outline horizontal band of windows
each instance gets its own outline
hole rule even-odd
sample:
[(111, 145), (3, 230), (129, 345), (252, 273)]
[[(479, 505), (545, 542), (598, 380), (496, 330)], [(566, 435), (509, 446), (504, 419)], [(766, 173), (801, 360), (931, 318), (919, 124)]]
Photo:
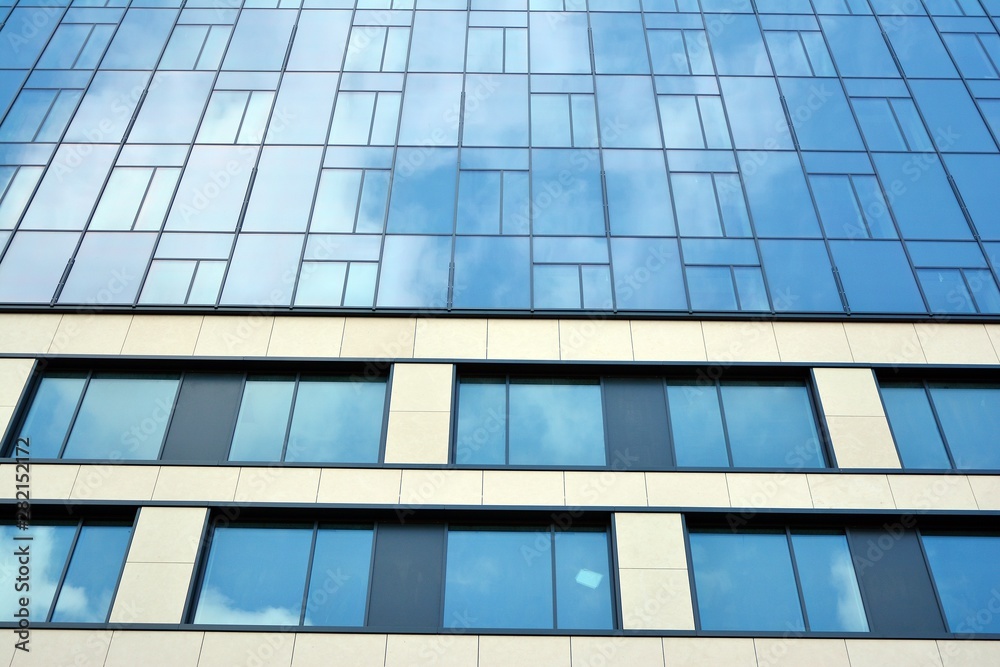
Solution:
[(316, 375), (290, 372), (272, 367), (269, 373), (215, 372), (181, 372), (141, 373), (112, 370), (85, 371), (47, 371), (38, 379), (29, 405), (25, 407), (6, 454), (16, 457), (17, 439), (30, 443), (25, 448), (34, 459), (55, 458), (110, 461), (155, 460), (186, 462), (241, 462), (274, 461), (359, 464), (372, 464), (381, 461), (387, 411), (387, 377), (360, 372)]
[(730, 468), (817, 469), (829, 466), (811, 387), (805, 379), (713, 379), (703, 372), (673, 377), (605, 377), (542, 378), (534, 376), (462, 376), (458, 388), (458, 403), (452, 461), (461, 466), (516, 466), (609, 468), (615, 470), (664, 470), (676, 468)]
[(398, 630), (551, 629), (609, 630), (617, 627), (607, 527), (561, 529), (554, 525), (497, 525), (398, 523), (351, 524), (333, 523), (233, 523), (212, 528), (189, 618), (196, 625), (312, 626)]
[(995, 470), (1000, 468), (1000, 449), (996, 445), (997, 435), (1000, 431), (1000, 385), (995, 382), (955, 381), (934, 378), (908, 381), (903, 378), (880, 377), (880, 391), (903, 468), (926, 470)]
[(698, 628), (709, 631), (868, 634), (878, 636), (994, 635), (1000, 631), (996, 613), (983, 614), (991, 605), (1000, 609), (1000, 571), (996, 567), (1000, 553), (1000, 531), (962, 530), (943, 521), (919, 521), (910, 515), (885, 523), (812, 525), (806, 520), (792, 524), (746, 527), (688, 519), (688, 535)]

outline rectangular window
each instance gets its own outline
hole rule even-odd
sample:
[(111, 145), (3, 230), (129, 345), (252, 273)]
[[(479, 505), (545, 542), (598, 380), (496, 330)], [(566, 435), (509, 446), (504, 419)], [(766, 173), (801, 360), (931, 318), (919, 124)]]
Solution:
[(480, 527), (440, 524), (367, 524), (361, 525), (244, 523), (216, 527), (212, 533), (192, 618), (194, 624), (286, 626), (351, 627), (440, 630), (445, 628), (610, 630), (615, 626), (607, 529), (597, 528), (562, 531), (553, 526)]
[(386, 379), (345, 375), (271, 375), (216, 372), (152, 373), (48, 372), (40, 380), (16, 434), (21, 438), (29, 438), (34, 459), (164, 460), (190, 462), (269, 461), (360, 464), (380, 462), (386, 403)]
[(835, 518), (806, 528), (800, 525), (783, 526), (752, 521), (750, 526), (735, 528), (725, 526), (733, 517), (687, 516), (692, 575), (699, 631), (796, 633), (809, 632), (866, 633), (875, 637), (908, 638), (938, 636), (948, 632), (965, 636), (997, 633), (1000, 628), (993, 613), (1000, 588), (1000, 535), (980, 530), (983, 518), (970, 519), (964, 524), (975, 527), (970, 533), (956, 527), (956, 517), (917, 520), (913, 517), (872, 518), (863, 525), (842, 527)]
[(671, 468), (822, 468), (827, 466), (810, 390), (805, 382), (794, 380), (720, 380), (673, 378), (589, 378), (557, 379), (467, 376), (459, 382), (454, 454), (455, 463), (472, 466), (605, 467), (651, 470)]
[(776, 529), (738, 532), (693, 531), (689, 534), (700, 627), (705, 630), (798, 632), (867, 632), (869, 627), (846, 535), (842, 532), (820, 532)]
[(996, 434), (1000, 432), (1000, 387), (994, 384), (926, 382), (887, 382), (881, 384), (881, 393), (902, 464), (905, 468), (942, 470), (953, 469), (973, 470), (977, 469), (1000, 470), (1000, 450), (996, 446)]
[[(133, 526), (125, 523), (86, 520), (74, 522), (33, 521), (28, 534), (12, 523), (0, 523), (0, 537), (7, 546), (0, 557), (0, 584), (5, 592), (2, 612), (5, 619), (13, 619), (18, 609), (17, 600), (19, 596), (14, 594), (20, 564), (15, 549), (21, 545), (28, 546), (31, 554), (30, 595), (32, 623), (48, 622), (59, 623), (107, 623), (113, 598), (122, 569)], [(26, 535), (30, 535), (31, 542), (19, 542)]]

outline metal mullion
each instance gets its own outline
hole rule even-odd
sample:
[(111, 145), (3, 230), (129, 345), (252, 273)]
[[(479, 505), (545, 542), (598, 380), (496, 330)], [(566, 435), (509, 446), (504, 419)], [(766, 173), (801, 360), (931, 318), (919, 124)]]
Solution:
[[(867, 232), (869, 240), (875, 238), (866, 216), (864, 205), (858, 193), (857, 187), (854, 181), (854, 174), (847, 174), (849, 184), (860, 212), (861, 222)], [(877, 183), (879, 178), (875, 176)], [(889, 209), (887, 205), (885, 209)], [(889, 219), (892, 219), (891, 214)]]
[(129, 227), (129, 231), (136, 231), (135, 226), (142, 212), (142, 210), (150, 191), (152, 188), (152, 184), (155, 179), (157, 172), (160, 167), (156, 166), (151, 167), (152, 171), (148, 179), (138, 206), (136, 210), (131, 223)]
[(205, 260), (198, 259), (194, 260), (195, 265), (194, 269), (186, 291), (184, 297), (184, 305), (188, 304), (195, 280), (197, 279), (198, 272), (200, 268), (201, 262)]
[[(92, 38), (97, 25), (102, 25), (99, 23), (89, 23), (90, 29), (86, 37), (83, 41), (72, 63), (69, 68), (71, 70), (77, 70), (77, 65), (82, 54), (86, 49), (88, 44)], [(57, 26), (56, 30), (58, 30)], [(54, 36), (55, 31), (53, 33)], [(124, 19), (124, 12), (123, 17)]]
[(800, 605), (805, 631), (809, 633), (810, 627), (808, 612), (803, 591), (795, 552), (790, 527), (786, 526), (785, 531), (794, 580)]
[(279, 462), (285, 462), (291, 427), (294, 415), (298, 391), (301, 380), (301, 373), (297, 373), (295, 377), (295, 382), (289, 408), (289, 413), (285, 431), (281, 454)]
[(56, 458), (62, 458), (69, 439), (71, 435), (76, 422), (92, 378), (94, 374), (93, 371), (88, 371), (85, 382), (74, 410)]
[(938, 608), (941, 620), (947, 632), (953, 632), (950, 626), (944, 605), (941, 592), (940, 592), (929, 561), (923, 541), (923, 535), (919, 525), (913, 529), (916, 534), (918, 546)]
[(813, 77), (820, 77), (816, 73), (816, 68), (813, 63), (806, 45), (802, 36), (802, 30), (796, 30), (794, 31), (805, 56), (806, 62), (810, 69), (811, 75)]
[(731, 282), (736, 303), (737, 309), (741, 311), (743, 310), (740, 296), (739, 287), (736, 278), (735, 269), (736, 267), (732, 265), (725, 267), (729, 269)]
[(952, 454), (950, 445), (945, 431), (942, 424), (935, 404), (932, 397), (929, 384), (926, 379), (922, 381), (926, 398), (930, 407), (950, 464), (952, 470), (957, 470), (958, 468)]
[(504, 444), (505, 456), (505, 465), (510, 466), (510, 454), (509, 450), (510, 444), (510, 378), (508, 374), (505, 378), (505, 417), (504, 421), (505, 431), (505, 440)]
[(184, 381), (188, 374), (184, 371), (180, 372), (174, 397), (171, 407), (170, 413), (157, 454), (156, 460), (160, 460), (164, 452), (168, 435), (174, 419), (179, 401), (182, 388)]
[(726, 413), (721, 390), (721, 381), (715, 380), (715, 385), (719, 407), (720, 420), (722, 424), (728, 459), (730, 468), (734, 468), (734, 460), (726, 416)]
[(550, 560), (552, 607), (552, 628), (557, 630), (558, 626), (557, 589), (556, 543), (554, 525), (549, 526), (550, 536)]
[[(38, 126), (38, 129), (33, 134), (31, 140), (32, 143), (38, 141), (38, 135), (41, 133), (46, 122), (56, 104), (63, 89), (62, 88), (56, 89), (49, 88), (47, 89), (34, 89), (37, 90), (55, 90), (56, 93), (45, 112)], [(21, 91), (25, 90), (22, 86)], [(82, 100), (82, 94), (81, 96), (81, 102)]]
[[(244, 104), (244, 108), (240, 118), (233, 141), (233, 145), (238, 145), (243, 126), (245, 122), (252, 96), (255, 91), (251, 90), (241, 91), (239, 92), (246, 92), (247, 96)], [(277, 90), (274, 91), (275, 97), (277, 94)], [(197, 139), (197, 133), (194, 138)], [(200, 130), (200, 123), (199, 125), (199, 132)]]
[(666, 377), (661, 377), (660, 382), (661, 388), (663, 392), (664, 406), (666, 417), (668, 442), (664, 445), (667, 447), (671, 465), (672, 468), (679, 468), (677, 453), (676, 440), (674, 435), (673, 422), (671, 415), (671, 411), (669, 395), (669, 384)]
[(447, 589), (447, 578), (448, 548), (451, 522), (446, 522), (443, 524), (442, 537), (443, 544), (441, 552), (442, 554), (441, 560), (439, 598), (440, 604), (440, 613), (438, 621), (438, 630), (442, 632), (445, 628), (445, 623), (444, 614)]
[(702, 95), (693, 95), (696, 106), (696, 110), (699, 117), (699, 126), (703, 142), (705, 149), (709, 149), (708, 145), (707, 136), (705, 129), (705, 125), (700, 102)]
[(235, 437), (235, 428), (239, 421), (239, 416), (242, 408), (246, 393), (246, 387), (248, 380), (248, 373), (244, 372), (240, 381), (241, 383), (241, 389), (236, 408), (236, 416), (234, 419), (233, 428), (229, 438), (229, 443), (226, 454), (226, 461), (230, 461), (231, 459), (232, 448)]
[(312, 531), (312, 537), (309, 556), (307, 566), (298, 625), (300, 627), (304, 626), (305, 615), (307, 610), (308, 596), (311, 581), (316, 549), (316, 545), (318, 538), (319, 523), (317, 519), (313, 524)]
[[(207, 43), (211, 37), (213, 25), (209, 24), (205, 25), (206, 29), (205, 36), (194, 60), (194, 64), (190, 71), (199, 71), (199, 64)], [(235, 24), (233, 29), (235, 30)], [(175, 30), (176, 32), (176, 25)]]
[(987, 59), (997, 76), (1000, 77), (1000, 64), (996, 63), (983, 42), (981, 36), (982, 33), (975, 33), (976, 39), (983, 51)]
[(856, 540), (852, 536), (852, 531), (845, 527), (843, 531), (848, 550), (848, 554), (851, 556), (852, 566), (851, 571), (854, 575), (855, 582), (857, 586), (861, 602), (865, 617), (865, 621), (868, 632), (872, 632), (872, 616), (870, 612), (871, 603), (868, 599), (868, 594), (865, 586), (858, 572), (855, 557), (855, 551), (854, 544)]
[(602, 409), (602, 433), (604, 442), (605, 462), (605, 469), (613, 466), (611, 454), (608, 412), (605, 385), (605, 377), (603, 374), (598, 380), (601, 397)]
[(83, 519), (77, 520), (77, 527), (69, 550), (55, 588), (48, 612), (44, 621), (50, 622), (55, 611), (69, 568), (74, 556), (75, 552), (83, 526)]
[(585, 300), (584, 288), (583, 273), (583, 264), (574, 264), (575, 268), (577, 269), (578, 278), (578, 282), (580, 293), (579, 306), (581, 310), (584, 308)]
[(693, 554), (691, 544), (691, 532), (689, 528), (686, 515), (681, 515), (681, 523), (686, 562), (688, 566), (687, 571), (688, 580), (692, 603), (694, 626), (696, 631), (702, 627), (695, 573), (695, 565), (693, 561)]
[(372, 538), (369, 558), (368, 577), (365, 592), (365, 607), (362, 622), (362, 627), (369, 627), (369, 616), (371, 609), (371, 592), (374, 584), (375, 568), (375, 558), (378, 541), (379, 523), (376, 521), (372, 523)]
[(965, 272), (968, 269), (962, 268), (957, 268), (960, 274), (962, 281), (966, 288), (973, 306), (977, 313), (983, 313), (975, 297), (975, 293)]

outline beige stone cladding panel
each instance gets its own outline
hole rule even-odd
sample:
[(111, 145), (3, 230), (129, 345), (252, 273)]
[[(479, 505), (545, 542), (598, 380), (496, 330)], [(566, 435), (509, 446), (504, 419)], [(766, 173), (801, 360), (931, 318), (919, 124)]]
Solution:
[(0, 317), (0, 351), (7, 353), (43, 353), (48, 351), (62, 318), (61, 314), (47, 313), (24, 313), (2, 313)]
[(694, 621), (682, 518), (681, 514), (651, 513), (616, 513), (615, 518), (615, 532), (624, 629), (663, 630), (694, 630)]
[(730, 507), (728, 487), (725, 472), (657, 472), (659, 473), (645, 473), (648, 502), (651, 507)]
[(980, 667), (990, 665), (1000, 665), (1000, 641), (972, 641), (968, 640), (952, 641), (942, 640), (937, 642), (939, 651), (944, 667)]
[(185, 631), (146, 631), (120, 630), (114, 632), (104, 667), (134, 667), (140, 664), (144, 667), (196, 667), (204, 638), (204, 633)]
[(706, 638), (684, 637), (668, 637), (663, 639), (663, 649), (666, 667), (757, 667), (754, 640), (749, 638), (730, 638), (714, 637)]
[(355, 317), (346, 319), (341, 352), (341, 356), (350, 358), (383, 359), (409, 358), (413, 356), (416, 322), (415, 318), (384, 318), (380, 317), (362, 318)]
[(877, 474), (866, 475), (835, 473), (827, 474), (809, 474), (807, 478), (814, 506), (817, 509), (896, 509), (888, 479), (885, 475)]
[(927, 363), (914, 325), (906, 323), (876, 323), (852, 322), (844, 325), (855, 363), (920, 364)]
[(235, 497), (237, 487), (240, 477), (240, 468), (224, 466), (211, 467), (179, 466), (162, 466), (153, 491), (153, 500), (164, 501), (232, 501)]
[(481, 636), (479, 640), (479, 654), (478, 667), (509, 667), (513, 665), (520, 667), (571, 667), (570, 637), (527, 637)]
[(255, 468), (245, 467), (241, 469), (234, 500), (242, 502), (315, 503), (317, 497), (321, 470), (317, 468), (301, 468), (263, 467)]
[(24, 391), (34, 365), (34, 359), (0, 359), (0, 435), (4, 432), (8, 425), (15, 407)]
[(387, 636), (376, 634), (323, 634), (303, 633), (296, 636), (291, 667), (329, 667), (333, 666), (356, 667), (384, 667)]
[(489, 319), (488, 324), (487, 359), (538, 360), (558, 360), (560, 352), (559, 323), (555, 320)]
[(753, 362), (780, 362), (780, 357), (772, 323), (763, 321), (743, 321), (739, 322), (703, 322), (702, 325), (708, 360), (710, 363)]
[(417, 319), (414, 357), (421, 359), (486, 359), (487, 353), (488, 320), (483, 319), (428, 318)]
[(909, 667), (943, 667), (939, 650), (936, 642), (931, 640), (922, 641), (849, 639), (846, 641), (851, 667), (885, 667), (889, 665), (897, 665)]
[(976, 324), (960, 324), (951, 322), (916, 323), (915, 329), (927, 363), (935, 364), (997, 365), (998, 361), (998, 354), (984, 325)]
[(588, 667), (600, 665), (602, 667), (663, 667), (664, 661), (662, 639), (654, 637), (620, 637), (572, 637), (571, 644), (573, 667)]
[(154, 315), (145, 314), (133, 317), (121, 351), (123, 355), (189, 356), (194, 354), (204, 318), (201, 316)]
[(209, 632), (205, 636), (197, 667), (290, 667), (296, 635), (290, 632)]
[(850, 363), (854, 361), (843, 323), (836, 322), (775, 322), (773, 325), (781, 361), (788, 363), (796, 362), (817, 363)]
[(388, 635), (385, 659), (385, 667), (475, 667), (478, 662), (478, 636), (455, 634), (436, 635)]
[(50, 354), (72, 355), (77, 354), (93, 354), (116, 355), (121, 353), (132, 319), (132, 315), (106, 314), (90, 313), (88, 314), (67, 314), (62, 317), (48, 350)]
[(649, 320), (631, 321), (633, 354), (635, 361), (707, 361), (707, 356), (701, 322), (681, 321), (672, 322)]
[(967, 476), (958, 474), (944, 475), (901, 474), (888, 477), (897, 508), (903, 510), (975, 510), (979, 509), (972, 487)]
[(896, 468), (900, 465), (873, 371), (863, 368), (815, 368), (813, 373), (827, 423), (838, 465), (843, 468)]
[(560, 506), (564, 504), (564, 489), (563, 472), (557, 471), (486, 470), (483, 474), (483, 504), (491, 505)]
[(401, 471), (397, 469), (351, 469), (325, 468), (321, 472), (317, 501), (321, 503), (336, 504), (358, 504), (375, 505), (396, 504), (399, 498)]
[(453, 385), (454, 365), (448, 364), (396, 363), (393, 368), (385, 456), (385, 463), (442, 464), (448, 463)]
[(811, 667), (851, 667), (844, 639), (806, 639), (784, 638), (759, 638), (754, 640), (758, 667), (800, 667), (804, 665)]
[(110, 618), (112, 623), (180, 623), (197, 556), (202, 546), (202, 536), (207, 513), (205, 508), (148, 506), (140, 510)]
[(271, 357), (334, 358), (339, 356), (345, 328), (345, 318), (337, 317), (276, 317), (271, 332), (266, 354)]
[(570, 361), (624, 361), (629, 362), (633, 360), (631, 333), (629, 322), (621, 320), (599, 320), (583, 319), (581, 320), (560, 320), (559, 325), (560, 349), (560, 359)]
[(256, 313), (242, 315), (216, 315), (205, 317), (195, 348), (195, 354), (199, 356), (233, 357), (256, 356), (264, 356), (267, 351), (273, 325), (274, 317)]
[[(53, 667), (100, 666), (104, 665), (112, 639), (113, 631), (93, 629), (84, 630), (40, 629), (32, 629), (29, 646), (31, 651), (14, 650), (13, 659), (8, 663), (13, 667)], [(7, 640), (13, 640), (12, 632)], [(10, 641), (11, 648), (14, 641)]]
[[(69, 498), (79, 472), (80, 466), (72, 464), (49, 464), (31, 463), (29, 477), (30, 493), (32, 500), (65, 500)], [(0, 498), (11, 499), (15, 497), (16, 490), (15, 483), (18, 465), (14, 462), (0, 463)]]

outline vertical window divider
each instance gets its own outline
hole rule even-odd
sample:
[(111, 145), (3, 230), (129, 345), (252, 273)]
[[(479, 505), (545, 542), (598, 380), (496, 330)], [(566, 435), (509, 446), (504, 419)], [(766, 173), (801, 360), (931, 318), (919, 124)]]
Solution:
[(717, 394), (717, 399), (719, 404), (721, 421), (726, 444), (727, 453), (729, 464), (729, 468), (734, 468), (734, 460), (726, 416), (725, 407), (721, 390), (721, 381), (715, 380), (714, 384)]
[(504, 445), (505, 465), (510, 466), (509, 442), (510, 428), (510, 375), (505, 375), (505, 411), (504, 428), (505, 432), (504, 437)]
[(914, 531), (917, 537), (917, 541), (924, 566), (926, 570), (939, 612), (941, 619), (947, 632), (955, 632), (950, 628), (946, 611), (944, 607), (941, 594), (927, 555), (923, 540), (923, 535), (919, 526), (915, 526)]
[(855, 553), (861, 554), (860, 544), (855, 548), (856, 539), (852, 536), (852, 532), (849, 527), (844, 527), (844, 533), (848, 548), (848, 551), (851, 556), (852, 566), (862, 604), (869, 633), (873, 632), (872, 624), (873, 616), (865, 584), (859, 572), (855, 560)]
[[(836, 453), (832, 445), (833, 440), (830, 434), (825, 412), (818, 391), (818, 385), (815, 375), (815, 368), (810, 368), (808, 372), (807, 393), (813, 417), (816, 423), (819, 449), (822, 456), (822, 462), (827, 468), (840, 469), (836, 459)], [(878, 386), (877, 378), (875, 378), (877, 390)], [(879, 389), (880, 402), (881, 400), (881, 393)]]
[(58, 453), (57, 458), (62, 459), (70, 437), (80, 412), (85, 397), (94, 374), (94, 371), (88, 371), (85, 382), (70, 420)]
[(805, 629), (806, 633), (810, 631), (810, 624), (807, 607), (805, 601), (796, 555), (793, 543), (791, 529), (786, 526), (785, 530), (787, 543), (789, 551), (793, 574)]
[(700, 630), (702, 626), (695, 575), (695, 571), (690, 538), (690, 531), (686, 515), (682, 515), (681, 521), (685, 554), (687, 566), (687, 572), (689, 588), (691, 592), (694, 626), (696, 630)]
[(185, 380), (189, 374), (183, 371), (180, 372), (169, 415), (164, 429), (162, 439), (156, 457), (157, 461), (161, 461), (172, 423), (175, 417), (177, 406)]
[(312, 533), (312, 538), (304, 583), (298, 626), (303, 627), (305, 623), (305, 618), (308, 604), (309, 592), (318, 537), (318, 528), (319, 524), (318, 520), (313, 522)]
[(244, 372), (240, 381), (240, 396), (236, 406), (235, 416), (230, 430), (229, 443), (226, 454), (226, 461), (231, 461), (232, 447), (235, 436), (235, 430), (238, 423), (241, 410), (246, 393), (246, 387), (249, 373)]
[(663, 393), (668, 441), (665, 445), (668, 450), (670, 469), (677, 469), (680, 467), (677, 459), (677, 452), (670, 409), (670, 402), (668, 393), (669, 385), (667, 376), (661, 379), (661, 386)]
[(286, 424), (282, 449), (280, 458), (280, 462), (285, 462), (290, 436), (290, 432), (296, 404), (298, 391), (301, 380), (301, 373), (296, 373), (294, 382), (295, 382), (289, 408), (289, 413)]
[(54, 614), (70, 565), (82, 531), (83, 524), (83, 520), (79, 519), (76, 523), (76, 530), (58, 579), (52, 598), (48, 612), (44, 620), (50, 622)]
[(948, 441), (947, 435), (943, 427), (935, 404), (930, 389), (929, 381), (925, 380), (922, 383), (928, 403), (931, 409), (934, 420), (942, 441), (952, 470), (957, 469), (956, 463), (952, 454), (950, 445)]
[(375, 564), (375, 556), (377, 548), (379, 532), (379, 522), (375, 521), (372, 527), (372, 543), (369, 560), (368, 573), (368, 580), (366, 589), (365, 604), (365, 608), (363, 616), (363, 627), (369, 627), (369, 617), (371, 610), (371, 599), (374, 580)]
[(118, 593), (124, 573), (126, 563), (128, 559), (128, 555), (135, 537), (135, 531), (140, 511), (136, 511), (129, 526), (129, 538), (124, 551), (120, 568), (115, 583), (108, 606), (107, 614), (104, 620), (105, 624), (109, 622), (114, 608), (114, 603)]
[(601, 396), (602, 419), (605, 460), (605, 468), (613, 468), (613, 462), (611, 459), (611, 442), (608, 423), (609, 422), (605, 388), (605, 375), (602, 374), (599, 379), (600, 392)]
[(552, 589), (551, 593), (552, 597), (552, 629), (559, 629), (558, 619), (557, 590), (556, 542), (555, 537), (556, 533), (554, 524), (550, 524), (549, 529), (550, 551), (551, 585)]
[(438, 621), (438, 631), (444, 631), (446, 627), (445, 610), (445, 605), (447, 586), (447, 575), (448, 555), (449, 535), (451, 526), (451, 522), (445, 522), (441, 531), (443, 544), (441, 553), (440, 586), (438, 596), (440, 603), (440, 615)]

